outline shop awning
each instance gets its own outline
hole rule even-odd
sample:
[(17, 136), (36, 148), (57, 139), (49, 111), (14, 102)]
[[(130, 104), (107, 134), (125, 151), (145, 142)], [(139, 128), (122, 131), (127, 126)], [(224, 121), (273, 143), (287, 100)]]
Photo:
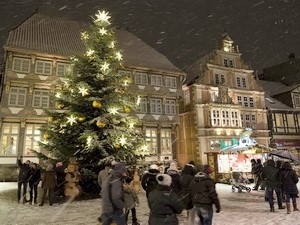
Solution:
[(254, 154), (265, 153), (269, 153), (275, 149), (261, 145), (255, 144), (257, 145), (249, 146), (234, 146), (226, 148), (221, 150), (220, 153), (225, 154), (241, 154), (239, 153), (248, 154)]

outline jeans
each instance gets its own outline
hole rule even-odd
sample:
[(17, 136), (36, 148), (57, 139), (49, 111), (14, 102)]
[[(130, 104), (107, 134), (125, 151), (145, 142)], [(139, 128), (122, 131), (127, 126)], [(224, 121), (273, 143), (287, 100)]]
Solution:
[(102, 225), (109, 225), (113, 222), (114, 222), (118, 225), (124, 225), (126, 224), (125, 220), (125, 216), (123, 212), (123, 210), (115, 210), (115, 211), (107, 213), (103, 213), (101, 216), (102, 221)]
[(199, 223), (198, 225), (212, 225), (213, 210), (212, 206), (205, 206), (195, 205), (194, 208), (196, 210), (197, 214), (199, 217), (200, 218)]
[(266, 189), (269, 203), (270, 207), (274, 206), (274, 200), (273, 195), (274, 191), (275, 191), (277, 198), (277, 202), (279, 207), (282, 207), (282, 193), (281, 188), (275, 188), (267, 187)]
[(38, 185), (36, 184), (29, 184), (30, 190), (30, 198), (29, 200), (31, 203), (34, 198), (34, 203), (38, 202), (37, 201), (38, 192), (37, 194)]
[(19, 181), (18, 184), (18, 189), (17, 194), (18, 202), (20, 202), (21, 198), (21, 191), (23, 185), (23, 193), (22, 197), (23, 199), (23, 203), (27, 202), (26, 201), (27, 186), (28, 182), (26, 181)]

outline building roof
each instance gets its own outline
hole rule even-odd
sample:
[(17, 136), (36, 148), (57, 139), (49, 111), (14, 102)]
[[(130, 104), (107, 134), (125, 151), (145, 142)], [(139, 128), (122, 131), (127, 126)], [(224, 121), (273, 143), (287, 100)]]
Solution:
[(299, 84), (294, 85), (290, 86), (288, 86), (282, 83), (283, 82), (275, 81), (271, 81), (259, 80), (259, 83), (262, 87), (264, 91), (266, 96), (273, 96), (287, 92), (289, 92), (293, 90), (299, 86)]
[[(52, 54), (68, 57), (74, 55), (83, 54), (85, 51), (85, 47), (80, 38), (81, 34), (88, 26), (87, 24), (63, 18), (53, 17), (38, 13), (35, 13), (10, 32), (4, 48), (7, 50), (28, 51), (32, 52), (33, 51), (41, 53)], [(131, 33), (125, 30), (116, 30), (116, 36), (119, 47), (123, 52), (124, 60), (123, 62), (125, 66), (130, 66), (164, 70), (181, 73), (184, 73), (175, 66), (163, 55), (148, 45), (140, 39)]]

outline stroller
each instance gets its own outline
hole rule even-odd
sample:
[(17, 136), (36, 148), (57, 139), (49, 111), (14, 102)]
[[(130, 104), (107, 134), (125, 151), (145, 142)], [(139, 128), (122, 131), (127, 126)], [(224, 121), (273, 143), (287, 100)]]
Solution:
[(246, 184), (250, 184), (249, 180), (246, 178), (244, 178), (242, 173), (240, 172), (232, 172), (232, 192), (238, 191), (240, 193), (244, 190), (249, 193), (251, 190), (251, 188), (246, 186)]

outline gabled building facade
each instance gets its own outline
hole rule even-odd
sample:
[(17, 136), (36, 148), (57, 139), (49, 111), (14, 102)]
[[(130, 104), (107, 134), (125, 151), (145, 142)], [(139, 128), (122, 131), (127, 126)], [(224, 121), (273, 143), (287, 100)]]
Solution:
[[(9, 33), (7, 41), (4, 47), (5, 51), (5, 70), (1, 95), (0, 124), (0, 180), (9, 179), (17, 174), (10, 169), (15, 168), (17, 156), (24, 155), (24, 160), (28, 159), (34, 162), (39, 162), (38, 158), (29, 150), (45, 151), (39, 148), (37, 141), (43, 139), (43, 135), (38, 128), (47, 121), (43, 110), (61, 110), (57, 104), (52, 99), (56, 87), (62, 85), (63, 79), (65, 75), (77, 73), (73, 69), (68, 59), (73, 55), (83, 54), (87, 51), (79, 37), (86, 27), (85, 24), (70, 20), (52, 17), (37, 13), (30, 17)], [(133, 116), (141, 119), (142, 125), (138, 127), (147, 137), (148, 145), (143, 152), (146, 156), (152, 155), (145, 158), (145, 163), (158, 162), (167, 162), (173, 160), (173, 154), (175, 150), (175, 128), (178, 124), (179, 106), (178, 100), (182, 95), (181, 84), (185, 77), (185, 73), (181, 71), (176, 67), (164, 56), (127, 31), (121, 30), (116, 30), (116, 36), (119, 47), (123, 52), (125, 66), (118, 71), (127, 76), (131, 82), (130, 87), (140, 99), (140, 108), (135, 112), (128, 112), (125, 116)]]
[(252, 137), (261, 145), (268, 146), (269, 142), (269, 133), (267, 123), (267, 111), (265, 107), (265, 103), (264, 92), (255, 79), (252, 71), (241, 59), (241, 53), (239, 53), (238, 47), (233, 45), (233, 41), (228, 35), (224, 35), (222, 40), (216, 50), (208, 56), (199, 60), (191, 67), (187, 73), (187, 80), (183, 86), (184, 96), (184, 100), (181, 106), (180, 120), (180, 124), (177, 131), (178, 137), (178, 147), (177, 158), (181, 166), (192, 159), (200, 164), (207, 163), (214, 167), (216, 172), (222, 172), (220, 161), (220, 140), (226, 145), (232, 145), (232, 138), (238, 138), (245, 128), (252, 128)]

